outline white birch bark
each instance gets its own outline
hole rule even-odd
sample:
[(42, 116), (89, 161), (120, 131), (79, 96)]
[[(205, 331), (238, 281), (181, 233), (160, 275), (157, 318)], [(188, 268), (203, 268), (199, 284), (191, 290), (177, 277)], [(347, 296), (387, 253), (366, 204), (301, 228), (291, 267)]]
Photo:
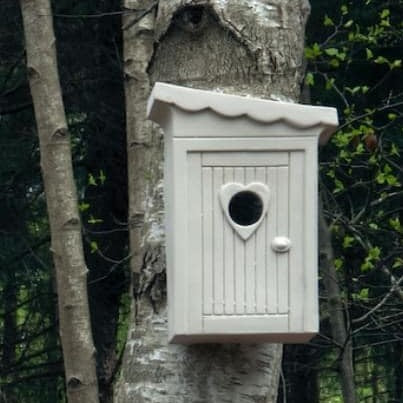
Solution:
[(134, 298), (131, 323), (120, 378), (115, 388), (115, 403), (141, 402), (166, 403), (197, 402), (202, 403), (251, 403), (276, 401), (282, 353), (282, 346), (273, 344), (249, 345), (218, 345), (178, 346), (167, 344), (167, 326), (165, 288), (164, 235), (162, 223), (163, 211), (162, 199), (163, 185), (161, 168), (163, 135), (145, 118), (145, 105), (154, 81), (164, 81), (197, 88), (214, 89), (266, 98), (298, 100), (302, 69), (304, 31), (310, 5), (304, 0), (273, 0), (269, 2), (261, 0), (165, 0), (155, 1), (125, 0), (124, 5), (128, 12), (123, 22), (129, 177), (129, 216)]
[(27, 60), (27, 67), (39, 138), (41, 159), (41, 165), (51, 232), (51, 249), (53, 253), (57, 285), (60, 334), (63, 352), (66, 380), (67, 394), (69, 403), (99, 403), (96, 373), (95, 354), (91, 331), (87, 295), (87, 269), (84, 259), (81, 234), (81, 226), (72, 167), (70, 139), (67, 126), (59, 80), (50, 0), (20, 0), (24, 26)]

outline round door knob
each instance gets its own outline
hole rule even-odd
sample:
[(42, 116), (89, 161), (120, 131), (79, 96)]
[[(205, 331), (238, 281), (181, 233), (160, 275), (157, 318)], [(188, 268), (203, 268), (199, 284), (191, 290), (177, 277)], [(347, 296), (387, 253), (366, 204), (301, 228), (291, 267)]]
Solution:
[(291, 247), (291, 242), (289, 238), (287, 237), (281, 236), (279, 236), (274, 238), (271, 245), (273, 250), (276, 252), (283, 253), (289, 251), (289, 250)]

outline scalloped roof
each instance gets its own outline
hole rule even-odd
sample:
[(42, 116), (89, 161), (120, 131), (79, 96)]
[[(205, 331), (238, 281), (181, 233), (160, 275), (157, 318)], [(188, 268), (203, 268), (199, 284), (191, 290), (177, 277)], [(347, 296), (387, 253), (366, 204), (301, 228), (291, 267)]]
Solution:
[(147, 115), (152, 120), (158, 121), (158, 112), (163, 104), (172, 105), (185, 111), (195, 113), (209, 109), (219, 115), (231, 118), (246, 117), (260, 123), (269, 124), (281, 122), (295, 128), (306, 129), (319, 126), (323, 127), (320, 138), (320, 144), (325, 143), (338, 126), (337, 110), (335, 108), (304, 105), (286, 102), (268, 100), (196, 89), (157, 82), (153, 89), (148, 102)]

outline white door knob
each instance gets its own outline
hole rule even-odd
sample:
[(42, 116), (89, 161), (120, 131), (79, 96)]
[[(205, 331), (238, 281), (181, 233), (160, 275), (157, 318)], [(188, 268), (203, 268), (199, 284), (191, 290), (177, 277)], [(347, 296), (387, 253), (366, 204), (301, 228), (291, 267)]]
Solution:
[(281, 253), (288, 252), (291, 247), (291, 242), (289, 238), (284, 236), (279, 236), (274, 238), (271, 245), (273, 250), (276, 252)]

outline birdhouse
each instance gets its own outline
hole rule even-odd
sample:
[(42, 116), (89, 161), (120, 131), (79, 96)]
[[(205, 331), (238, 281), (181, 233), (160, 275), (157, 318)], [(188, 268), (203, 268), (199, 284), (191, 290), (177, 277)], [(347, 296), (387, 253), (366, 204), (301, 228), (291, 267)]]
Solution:
[(338, 124), (336, 109), (258, 99), (156, 83), (149, 100), (148, 116), (163, 128), (165, 139), (165, 162), (164, 175), (168, 302), (169, 341), (175, 343), (273, 342), (290, 343), (306, 342), (318, 332), (318, 277), (317, 246), (318, 230), (317, 181), (318, 171), (317, 154), (318, 142), (324, 145)]

